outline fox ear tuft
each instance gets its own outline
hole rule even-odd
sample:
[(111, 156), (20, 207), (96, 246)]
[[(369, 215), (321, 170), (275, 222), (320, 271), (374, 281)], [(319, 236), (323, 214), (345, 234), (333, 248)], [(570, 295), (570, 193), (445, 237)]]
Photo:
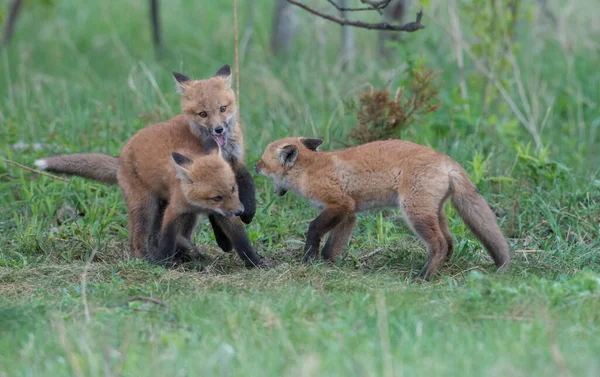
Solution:
[(300, 140), (304, 146), (313, 151), (317, 151), (317, 149), (323, 142), (323, 140), (312, 138), (301, 138)]
[(176, 89), (179, 94), (183, 94), (183, 93), (186, 87), (187, 89), (187, 83), (192, 80), (188, 77), (180, 73), (173, 71), (172, 73), (176, 83)]
[(232, 82), (232, 78), (231, 69), (229, 64), (226, 64), (219, 69), (215, 75), (216, 77), (220, 77), (225, 79), (229, 87), (231, 87)]
[(277, 150), (277, 155), (280, 165), (284, 166), (291, 167), (295, 164), (298, 156), (298, 147), (295, 145), (287, 145), (282, 147)]
[(181, 154), (176, 152), (172, 152), (172, 157), (176, 165), (177, 173), (177, 177), (184, 182), (189, 183), (193, 183), (190, 177), (189, 172), (185, 167), (191, 164), (192, 160), (185, 156)]
[(208, 136), (205, 140), (203, 148), (205, 154), (209, 155), (213, 154), (217, 154), (220, 153), (220, 148), (216, 140), (213, 136)]

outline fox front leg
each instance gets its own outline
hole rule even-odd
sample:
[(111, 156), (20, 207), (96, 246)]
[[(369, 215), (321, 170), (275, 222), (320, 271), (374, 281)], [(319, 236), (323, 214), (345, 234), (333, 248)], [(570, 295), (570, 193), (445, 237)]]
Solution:
[(255, 187), (253, 179), (245, 165), (239, 162), (238, 161), (235, 171), (235, 175), (238, 186), (238, 192), (240, 201), (244, 207), (244, 213), (239, 217), (245, 224), (250, 224), (256, 212), (256, 204)]
[(222, 228), (220, 223), (216, 220), (215, 215), (209, 215), (208, 218), (214, 233), (217, 244), (224, 252), (229, 252), (232, 250), (233, 246), (231, 241), (227, 235)]
[(319, 249), (322, 237), (337, 226), (339, 224), (346, 219), (348, 212), (331, 209), (325, 209), (321, 214), (310, 223), (306, 238), (306, 242), (304, 252), (303, 261), (308, 262), (314, 260), (318, 254)]

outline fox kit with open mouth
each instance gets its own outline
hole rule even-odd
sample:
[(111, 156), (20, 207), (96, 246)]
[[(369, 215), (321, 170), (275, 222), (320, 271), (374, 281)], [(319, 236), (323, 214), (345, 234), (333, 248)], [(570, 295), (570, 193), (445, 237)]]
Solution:
[[(211, 145), (219, 149), (219, 157), (234, 173), (236, 185), (236, 192), (244, 210), (239, 214), (242, 221), (249, 223), (255, 214), (255, 190), (253, 180), (243, 162), (243, 137), (236, 120), (236, 101), (231, 85), (231, 70), (227, 64), (211, 78), (204, 80), (192, 80), (179, 73), (173, 73), (181, 100), (184, 114), (176, 116), (168, 121), (149, 126), (138, 131), (126, 144), (118, 157), (92, 153), (61, 155), (38, 160), (35, 164), (43, 170), (84, 177), (110, 184), (119, 184), (128, 204), (131, 243), (133, 254), (137, 257), (147, 256), (147, 250), (152, 249), (151, 234), (160, 230), (160, 226), (169, 215), (171, 184), (165, 183), (174, 178), (172, 152), (184, 151), (194, 157)], [(230, 219), (213, 210), (209, 217), (218, 245), (226, 252), (234, 247), (247, 266), (257, 265), (261, 259), (253, 250), (241, 223), (237, 218)], [(181, 233), (187, 237), (177, 237), (178, 248), (190, 244), (190, 238), (196, 223), (196, 216), (183, 216), (178, 219), (176, 228), (184, 229)], [(216, 182), (221, 178), (217, 173), (206, 174), (205, 179)], [(213, 207), (220, 207), (217, 202)], [(169, 252), (158, 252), (163, 255)]]
[(278, 195), (284, 195), (288, 190), (292, 190), (306, 198), (323, 211), (310, 223), (304, 250), (304, 260), (313, 260), (318, 254), (321, 238), (330, 233), (321, 255), (327, 260), (335, 260), (347, 243), (355, 225), (356, 212), (373, 208), (392, 207), (400, 208), (409, 226), (427, 246), (428, 259), (419, 276), (425, 279), (430, 279), (443, 261), (449, 259), (453, 252), (453, 240), (445, 217), (444, 204), (449, 197), (462, 219), (484, 245), (498, 268), (507, 269), (509, 264), (509, 247), (499, 228), (494, 215), (484, 198), (477, 190), (462, 167), (448, 157), (430, 148), (402, 140), (379, 141), (332, 152), (316, 151), (322, 142), (318, 139), (302, 138), (285, 138), (269, 144), (256, 167), (256, 172), (274, 179)]

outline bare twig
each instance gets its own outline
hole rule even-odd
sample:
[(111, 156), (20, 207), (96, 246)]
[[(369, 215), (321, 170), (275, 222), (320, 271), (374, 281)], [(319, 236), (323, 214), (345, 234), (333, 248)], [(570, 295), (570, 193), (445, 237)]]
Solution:
[(155, 51), (159, 57), (163, 54), (161, 52), (162, 50), (161, 31), (160, 27), (159, 10), (159, 5), (158, 0), (150, 0), (150, 14), (152, 34), (152, 38)]
[(164, 308), (167, 313), (169, 310), (167, 303), (161, 300), (151, 297), (138, 295), (131, 298), (124, 303), (123, 306), (127, 306), (130, 302), (138, 301), (145, 302), (160, 306)]
[(403, 25), (394, 25), (386, 22), (378, 23), (368, 23), (360, 21), (353, 21), (330, 15), (316, 10), (297, 0), (286, 0), (291, 4), (295, 5), (315, 15), (344, 26), (350, 26), (372, 30), (387, 30), (394, 31), (415, 32), (426, 27), (420, 23), (423, 16), (422, 8), (417, 14), (415, 22), (410, 22)]
[[(382, 248), (378, 248), (373, 251), (368, 253), (368, 254), (361, 256), (357, 259), (360, 263), (361, 262), (368, 259), (377, 254), (383, 250)], [(350, 261), (354, 259), (350, 257), (349, 257), (344, 258), (345, 261)]]
[(234, 34), (234, 68), (235, 74), (236, 88), (237, 110), (236, 119), (238, 126), (243, 131), (241, 123), (240, 110), (240, 87), (239, 80), (240, 76), (239, 67), (239, 36), (238, 23), (237, 10), (238, 6), (237, 4), (237, 0), (233, 0), (233, 12)]
[[(65, 184), (69, 182), (69, 180), (65, 178), (61, 177), (36, 169), (23, 165), (11, 160), (5, 159), (3, 157), (2, 161), (5, 163), (13, 165), (25, 170), (42, 175), (49, 177), (53, 179), (63, 181)], [(93, 190), (97, 190), (98, 188), (94, 186), (89, 186), (89, 188)]]
[(65, 351), (67, 355), (67, 358), (72, 369), (74, 374), (79, 377), (83, 377), (84, 375), (80, 364), (79, 359), (74, 352), (72, 347), (68, 339), (65, 326), (62, 322), (57, 322), (56, 325), (59, 340)]
[(93, 260), (97, 252), (97, 249), (94, 249), (91, 254), (86, 263), (83, 270), (81, 281), (81, 293), (84, 309), (85, 318), (88, 323), (91, 321), (87, 299), (86, 286), (87, 288), (87, 274), (89, 266)]
[(358, 258), (359, 261), (363, 261), (370, 258), (371, 257), (377, 254), (383, 250), (382, 248), (378, 248), (373, 251), (369, 253)]
[[(485, 76), (497, 89), (508, 105), (515, 116), (519, 121), (531, 135), (538, 149), (542, 147), (543, 144), (535, 123), (533, 119), (527, 119), (527, 115), (522, 111), (503, 85), (493, 72), (491, 72), (481, 59), (478, 59), (469, 47), (467, 43), (463, 40), (461, 43), (464, 51), (474, 63), (476, 70)], [(444, 24), (432, 17), (432, 20), (444, 29), (448, 34), (452, 35), (452, 33)]]
[(550, 343), (550, 349), (552, 356), (554, 362), (559, 370), (560, 376), (563, 377), (571, 377), (571, 374), (567, 367), (563, 356), (561, 352), (557, 342), (554, 328), (551, 316), (547, 308), (543, 311), (546, 327), (547, 336)]
[(19, 15), (22, 8), (22, 0), (13, 0), (10, 5), (9, 14), (5, 23), (1, 42), (0, 43), (0, 47), (6, 46), (10, 41), (14, 32), (15, 25)]
[(468, 92), (465, 78), (462, 45), (463, 41), (461, 33), (460, 22), (456, 10), (455, 0), (450, 0), (448, 3), (448, 9), (451, 25), (451, 36), (454, 42), (454, 49), (458, 68), (459, 78), (459, 87), (461, 91), (461, 97), (465, 102), (465, 109), (468, 109)]
[(383, 375), (386, 377), (391, 377), (394, 375), (393, 368), (393, 362), (391, 352), (389, 330), (389, 325), (387, 317), (387, 310), (385, 300), (385, 296), (380, 292), (376, 292), (377, 321), (379, 333), (381, 350), (383, 365)]
[(479, 315), (475, 317), (476, 319), (493, 320), (513, 321), (516, 322), (530, 322), (533, 320), (532, 319), (528, 317), (516, 316), (508, 316), (488, 315)]
[(64, 178), (51, 174), (23, 165), (11, 160), (5, 159), (3, 159), (3, 162), (9, 164), (16, 166), (22, 169), (42, 175), (48, 176), (48, 177), (68, 183), (68, 179)]
[(361, 3), (370, 5), (368, 7), (356, 8), (350, 8), (341, 6), (332, 0), (327, 0), (330, 4), (334, 6), (337, 10), (341, 12), (346, 11), (368, 11), (377, 10), (381, 15), (381, 10), (388, 6), (391, 0), (372, 1), (366, 0), (361, 0)]

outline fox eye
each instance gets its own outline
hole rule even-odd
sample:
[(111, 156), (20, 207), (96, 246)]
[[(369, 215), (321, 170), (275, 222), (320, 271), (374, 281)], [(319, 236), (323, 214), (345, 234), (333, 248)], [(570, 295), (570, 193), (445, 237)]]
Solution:
[(226, 111), (227, 107), (228, 106), (221, 106), (220, 108), (220, 112), (222, 113)]
[(205, 111), (203, 111), (198, 114), (198, 115), (203, 118), (206, 118), (207, 116), (207, 112)]
[(213, 200), (211, 201), (217, 202), (217, 203), (222, 201), (223, 200), (222, 196), (216, 196), (210, 199)]

